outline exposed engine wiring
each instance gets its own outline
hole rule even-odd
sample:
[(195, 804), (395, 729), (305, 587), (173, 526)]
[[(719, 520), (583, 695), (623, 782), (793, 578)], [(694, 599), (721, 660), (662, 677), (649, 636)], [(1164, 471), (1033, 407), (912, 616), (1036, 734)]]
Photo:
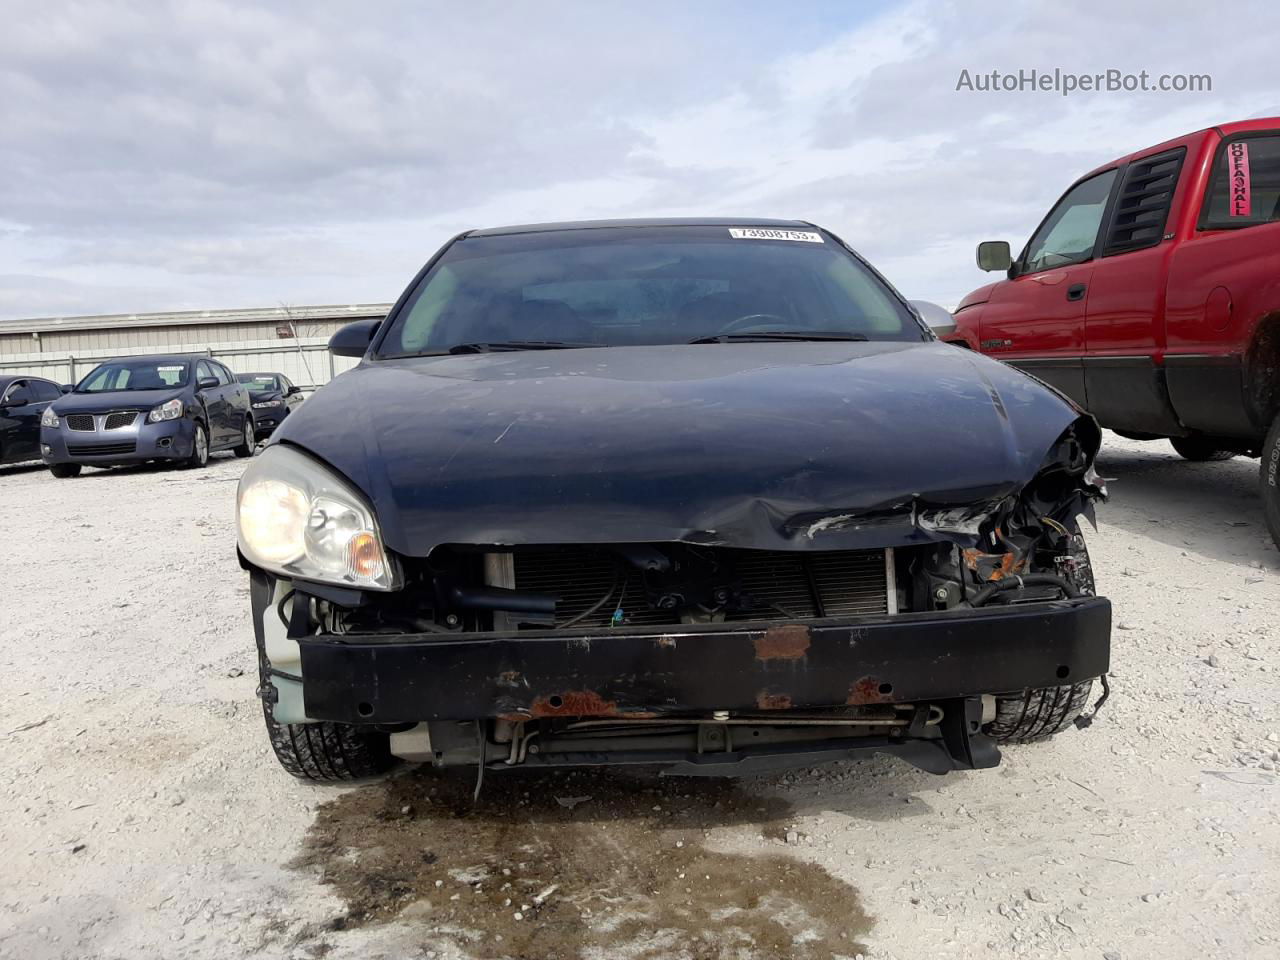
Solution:
[(590, 607), (561, 624), (557, 625), (556, 629), (564, 629), (579, 622), (600, 610), (610, 599), (618, 588), (620, 583), (623, 579), (621, 565), (616, 565), (614, 569), (614, 579), (606, 594)]
[(1056, 586), (1072, 599), (1082, 597), (1080, 590), (1066, 579), (1052, 574), (1034, 573), (1032, 574), (1010, 575), (983, 588), (973, 595), (969, 602), (972, 607), (979, 607), (984, 605), (998, 593), (1030, 586)]

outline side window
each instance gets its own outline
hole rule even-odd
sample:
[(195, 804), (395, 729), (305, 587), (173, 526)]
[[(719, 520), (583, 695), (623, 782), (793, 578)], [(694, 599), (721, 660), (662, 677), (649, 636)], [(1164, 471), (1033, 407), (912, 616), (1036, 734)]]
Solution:
[(1280, 134), (1267, 134), (1233, 139), (1219, 146), (1200, 224), (1203, 229), (1239, 228), (1280, 220)]
[(7, 389), (2, 398), (5, 404), (11, 406), (21, 406), (33, 402), (33, 394), (26, 381), (14, 381)]
[(234, 377), (226, 367), (219, 363), (211, 362), (211, 366), (214, 368), (215, 374), (223, 385), (228, 385), (236, 382)]
[(1170, 209), (1179, 179), (1186, 148), (1180, 148), (1134, 161), (1126, 168), (1108, 230), (1103, 257), (1157, 245), (1163, 239)]
[(197, 379), (210, 378), (219, 379), (209, 363), (201, 359), (197, 364)]
[(1059, 202), (1029, 242), (1022, 263), (1021, 273), (1031, 273), (1082, 262), (1093, 257), (1103, 216), (1117, 171), (1110, 170), (1077, 184)]
[(55, 384), (48, 381), (37, 380), (31, 382), (36, 400), (42, 402), (56, 400), (62, 395), (59, 387)]

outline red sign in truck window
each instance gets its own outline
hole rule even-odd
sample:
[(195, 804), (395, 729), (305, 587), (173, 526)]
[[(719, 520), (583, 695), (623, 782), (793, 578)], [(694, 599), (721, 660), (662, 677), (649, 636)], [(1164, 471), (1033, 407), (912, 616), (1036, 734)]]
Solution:
[(1251, 213), (1251, 184), (1249, 163), (1248, 146), (1246, 142), (1241, 141), (1228, 144), (1228, 175), (1230, 191), (1228, 209), (1230, 217), (1249, 217)]

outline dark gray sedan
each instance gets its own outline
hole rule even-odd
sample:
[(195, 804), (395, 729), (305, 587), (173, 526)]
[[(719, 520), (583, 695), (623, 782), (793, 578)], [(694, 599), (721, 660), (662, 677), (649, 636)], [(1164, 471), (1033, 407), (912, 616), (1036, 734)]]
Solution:
[(54, 476), (64, 478), (78, 476), (83, 465), (108, 466), (155, 460), (173, 461), (196, 467), (204, 467), (212, 450), (230, 449), (243, 458), (253, 453), (256, 432), (248, 389), (223, 365), (202, 355), (140, 357), (107, 361), (93, 370), (68, 394), (47, 407), (41, 419), (40, 454)]
[(21, 375), (17, 376), (0, 376), (0, 465), (39, 460), (40, 419), (47, 406), (62, 395), (61, 387), (51, 381), (37, 377)]
[(304, 399), (301, 388), (294, 384), (284, 374), (271, 372), (237, 373), (237, 379), (247, 387), (250, 393), (256, 430), (258, 438), (268, 437), (287, 416), (301, 405)]

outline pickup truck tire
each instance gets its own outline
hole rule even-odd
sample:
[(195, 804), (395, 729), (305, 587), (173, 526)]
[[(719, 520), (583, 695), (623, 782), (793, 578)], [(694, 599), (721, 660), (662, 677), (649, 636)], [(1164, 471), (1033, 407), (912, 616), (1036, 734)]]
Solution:
[(1186, 460), (1196, 462), (1223, 461), (1233, 458), (1236, 454), (1232, 451), (1219, 449), (1210, 441), (1196, 437), (1176, 437), (1170, 439), (1170, 443), (1178, 454)]
[[(986, 728), (985, 732), (999, 743), (1028, 743), (1046, 740), (1071, 725), (1087, 706), (1094, 681), (1090, 679), (1078, 683), (1049, 687), (1028, 689), (1020, 695), (996, 698), (996, 717)], [(1068, 552), (1076, 562), (1069, 577), (1082, 594), (1093, 596), (1096, 592), (1089, 554), (1082, 535), (1072, 536)]]
[(1260, 473), (1265, 522), (1275, 544), (1280, 548), (1280, 414), (1278, 414), (1269, 430), (1262, 449)]

